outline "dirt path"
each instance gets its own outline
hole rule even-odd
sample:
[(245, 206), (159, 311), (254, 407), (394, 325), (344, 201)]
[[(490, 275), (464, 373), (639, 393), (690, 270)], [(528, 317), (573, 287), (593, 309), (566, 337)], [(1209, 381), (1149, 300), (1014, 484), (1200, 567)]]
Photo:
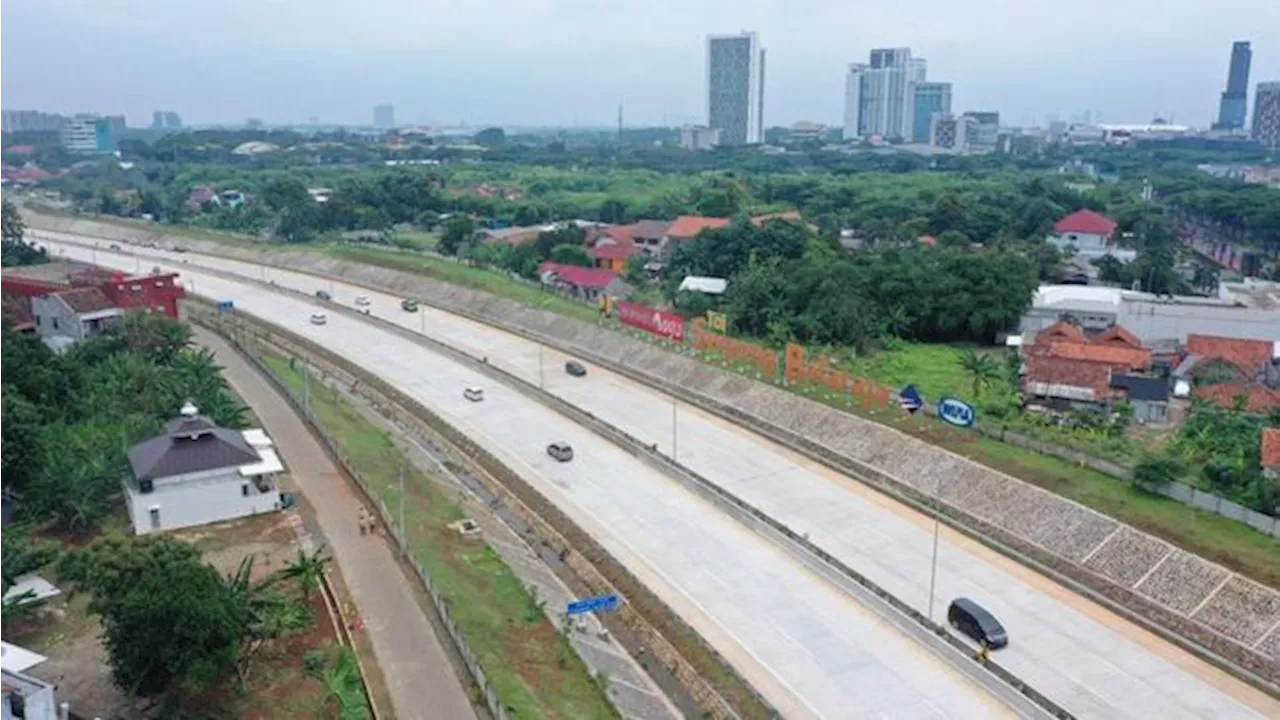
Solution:
[(466, 689), (455, 673), (449, 655), (417, 601), (413, 586), (398, 564), (392, 547), (384, 538), (361, 535), (358, 516), (364, 500), (341, 473), (285, 399), (244, 359), (219, 337), (195, 327), (195, 340), (214, 352), (228, 382), (248, 402), (281, 453), (293, 477), (311, 505), (357, 607), (391, 695), (395, 718), (402, 720), (461, 720), (478, 717)]

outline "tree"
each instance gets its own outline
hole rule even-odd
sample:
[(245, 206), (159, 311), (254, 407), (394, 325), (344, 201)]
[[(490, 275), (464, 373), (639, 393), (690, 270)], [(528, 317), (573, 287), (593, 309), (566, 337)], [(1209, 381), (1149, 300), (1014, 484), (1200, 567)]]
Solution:
[(633, 286), (639, 287), (648, 282), (648, 275), (644, 266), (650, 262), (650, 255), (646, 252), (638, 252), (627, 259), (624, 271), (624, 279)]
[(451, 217), (445, 222), (441, 239), (437, 247), (440, 252), (447, 255), (456, 255), (462, 246), (470, 242), (476, 231), (475, 222), (468, 216), (459, 214)]
[(309, 554), (300, 549), (295, 559), (291, 561), (279, 574), (280, 579), (292, 579), (297, 581), (304, 600), (309, 600), (312, 593), (320, 587), (327, 566), (331, 561), (331, 557), (324, 554), (324, 548), (321, 547)]
[(1132, 474), (1132, 482), (1137, 486), (1148, 491), (1155, 491), (1181, 478), (1184, 471), (1183, 463), (1175, 456), (1168, 454), (1162, 454), (1144, 453), (1135, 465)]
[(579, 245), (561, 244), (553, 247), (550, 253), (550, 259), (555, 262), (567, 265), (574, 265), (584, 267), (593, 267), (595, 263), (585, 248)]
[(490, 127), (477, 132), (473, 139), (476, 144), (483, 145), (489, 147), (495, 147), (504, 145), (506, 141), (505, 131), (500, 127)]
[(5, 267), (32, 265), (49, 262), (46, 251), (42, 248), (38, 248), (24, 240), (25, 232), (25, 225), (16, 207), (5, 199), (2, 203), (2, 246), (0, 246), (0, 263)]
[(125, 536), (114, 534), (102, 537), (85, 548), (70, 551), (59, 564), (59, 574), (92, 595), (88, 610), (102, 618), (104, 643), (115, 682), (132, 697), (161, 695), (180, 690), (202, 690), (234, 674), (240, 656), (241, 642), (249, 617), (248, 608), (229, 592), (215, 569), (200, 561), (198, 551), (191, 545), (164, 535)]
[(998, 378), (1001, 372), (1001, 366), (988, 355), (983, 353), (978, 353), (971, 349), (966, 349), (961, 352), (959, 360), (962, 367), (970, 377), (974, 397), (980, 397), (981, 390), (994, 380)]
[[(3, 557), (0, 563), (3, 573), (2, 593), (7, 595), (19, 577), (39, 570), (56, 559), (59, 552), (59, 545), (52, 541), (34, 539), (31, 535), (29, 527), (22, 525), (7, 525), (3, 532)], [(27, 616), (39, 609), (41, 605), (34, 597), (34, 593), (28, 591), (4, 600), (2, 611), (3, 619), (8, 620)]]
[(38, 407), (19, 392), (17, 388), (5, 383), (0, 395), (0, 401), (3, 405), (3, 422), (0, 426), (3, 436), (0, 446), (3, 458), (0, 474), (3, 478), (6, 488), (22, 491), (38, 474), (40, 467), (40, 455), (41, 425), (44, 419)]

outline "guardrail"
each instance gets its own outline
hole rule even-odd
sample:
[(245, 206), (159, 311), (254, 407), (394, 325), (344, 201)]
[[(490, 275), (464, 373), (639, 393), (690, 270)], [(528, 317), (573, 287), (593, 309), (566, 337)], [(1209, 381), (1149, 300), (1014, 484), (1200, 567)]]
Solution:
[[(515, 496), (523, 506), (522, 519), (528, 521), (534, 516), (541, 532), (554, 527), (559, 538), (556, 549), (574, 549), (594, 567), (605, 558), (629, 578), (629, 582), (619, 583), (595, 570), (588, 570), (571, 556), (565, 560), (595, 592), (618, 594), (629, 599), (619, 614), (631, 629), (646, 640), (649, 655), (664, 660), (673, 675), (708, 716), (715, 718), (736, 719), (742, 715), (717, 692), (656, 628), (633, 607), (635, 600), (650, 593), (601, 547), (581, 531), (573, 532), (572, 522), (487, 450), (453, 428), (448, 422), (372, 373), (357, 366), (325, 348), (269, 321), (237, 311), (235, 324), (262, 337), (284, 352), (358, 381), (366, 393), (371, 387), (387, 402), (400, 406), (477, 462), (491, 477), (499, 478), (508, 491), (496, 494), (505, 498)], [(459, 630), (447, 624), (448, 609), (417, 562), (412, 564), (428, 589), (443, 622), (459, 642), (458, 648), (481, 689), (489, 686)], [(325, 431), (313, 423), (337, 460), (357, 481), (370, 498), (374, 497), (359, 473), (349, 466)], [(215, 330), (219, 324), (215, 313), (194, 320)], [(376, 502), (386, 527), (394, 527), (393, 520), (380, 503)], [(307, 417), (287, 389), (283, 391), (297, 410)], [(272, 374), (253, 359), (277, 387), (282, 387)], [(238, 345), (245, 340), (233, 332), (228, 335)], [(651, 604), (661, 605), (661, 600), (646, 598)], [(541, 503), (530, 502), (530, 496), (540, 497)], [(212, 307), (206, 300), (199, 299), (201, 306)], [(714, 650), (707, 646), (708, 653), (718, 658)], [(582, 547), (594, 546), (584, 553)]]
[[(970, 657), (971, 648), (941, 625), (935, 623), (842, 561), (826, 552), (802, 535), (710, 480), (660, 453), (648, 443), (517, 376), (495, 367), (484, 357), (477, 357), (433, 338), (416, 333), (374, 315), (366, 315), (341, 305), (322, 304), (327, 308), (379, 325), (383, 329), (417, 344), (427, 345), (437, 352), (464, 363), (562, 414), (651, 465), (726, 512), (748, 528), (768, 538), (811, 569), (815, 570), (855, 596), (880, 616), (937, 654), (971, 680), (1012, 706), (1025, 717), (1073, 718), (1072, 714), (1001, 665), (989, 659), (982, 663)], [(274, 285), (275, 289), (315, 303), (313, 296)], [(254, 322), (267, 322), (255, 317)]]

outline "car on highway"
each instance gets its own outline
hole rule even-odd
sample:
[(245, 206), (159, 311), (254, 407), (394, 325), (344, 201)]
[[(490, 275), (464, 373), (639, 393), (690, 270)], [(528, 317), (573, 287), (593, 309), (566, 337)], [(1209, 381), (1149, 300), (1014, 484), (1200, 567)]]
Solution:
[(315, 297), (323, 301), (328, 301), (332, 299), (330, 293), (324, 290), (317, 290), (315, 293)]
[(560, 462), (568, 462), (572, 460), (573, 456), (573, 451), (570, 445), (564, 442), (556, 442), (547, 446), (547, 454)]
[(581, 377), (586, 375), (586, 369), (582, 364), (576, 361), (570, 361), (566, 363), (565, 368), (566, 373), (572, 376)]
[(484, 400), (484, 392), (482, 388), (473, 386), (465, 389), (463, 394), (466, 399), (473, 402), (479, 402)]
[(313, 313), (310, 317), (311, 324), (316, 325), (323, 325), (327, 324), (327, 318), (326, 314), (321, 312), (316, 312), (318, 313)]
[(1001, 623), (987, 610), (968, 598), (956, 598), (949, 606), (947, 615), (948, 621), (952, 628), (967, 636), (984, 646), (993, 649), (1005, 647), (1008, 643), (1008, 635)]
[(354, 302), (356, 306), (364, 307), (369, 306), (371, 302), (370, 298), (366, 295), (360, 295), (355, 298)]
[(408, 299), (404, 299), (401, 303), (402, 309), (408, 312), (416, 312), (419, 308), (419, 304), (416, 300)]
[(118, 243), (114, 243), (109, 246), (109, 249), (115, 251), (121, 251), (121, 247)]

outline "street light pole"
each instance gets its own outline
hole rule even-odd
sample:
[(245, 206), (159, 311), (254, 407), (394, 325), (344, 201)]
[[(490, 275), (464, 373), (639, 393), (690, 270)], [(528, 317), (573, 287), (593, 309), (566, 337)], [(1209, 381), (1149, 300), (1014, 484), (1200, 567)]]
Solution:
[(929, 590), (928, 617), (932, 622), (934, 609), (936, 577), (940, 527), (940, 495), (942, 479), (941, 472), (937, 477), (934, 499), (934, 526), (932, 546), (932, 555)]
[(538, 345), (539, 355), (539, 389), (543, 389), (544, 379), (544, 346), (540, 344)]

